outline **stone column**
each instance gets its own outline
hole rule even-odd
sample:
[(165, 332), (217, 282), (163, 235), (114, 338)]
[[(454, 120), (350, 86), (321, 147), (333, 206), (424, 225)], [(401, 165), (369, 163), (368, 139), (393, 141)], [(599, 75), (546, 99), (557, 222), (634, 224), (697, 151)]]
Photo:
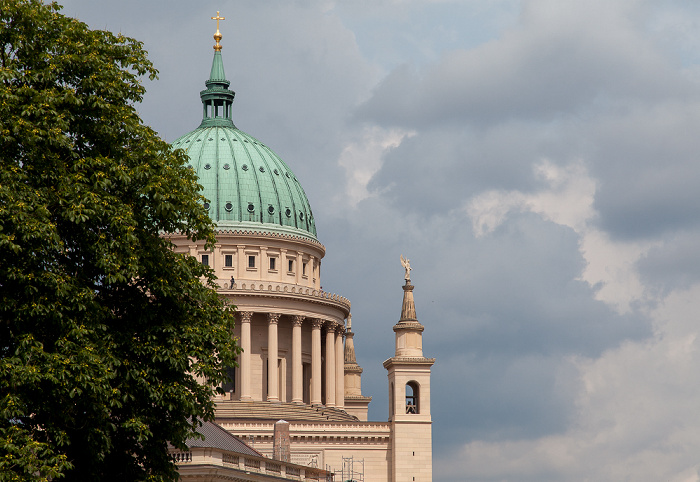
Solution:
[(292, 402), (301, 404), (303, 401), (303, 376), (302, 353), (302, 338), (301, 329), (304, 316), (297, 315), (292, 318)]
[(335, 375), (336, 393), (336, 407), (340, 409), (344, 409), (344, 350), (343, 343), (344, 327), (342, 324), (338, 324), (336, 328), (336, 333), (335, 348), (336, 352), (335, 357), (335, 365), (336, 371)]
[(253, 312), (240, 312), (241, 320), (241, 344), (242, 352), (240, 358), (241, 392), (241, 400), (252, 400), (251, 391), (251, 321)]
[(336, 354), (335, 351), (335, 322), (327, 322), (326, 339), (326, 354), (325, 358), (326, 364), (326, 406), (331, 407), (335, 407), (336, 393), (335, 376), (336, 378), (335, 361)]
[(278, 359), (278, 321), (281, 314), (273, 313), (268, 313), (268, 390), (267, 401), (279, 401), (279, 382)]
[(321, 328), (324, 322), (322, 319), (313, 319), (311, 323), (312, 325), (312, 368), (311, 391), (310, 401), (312, 405), (322, 405), (321, 394)]

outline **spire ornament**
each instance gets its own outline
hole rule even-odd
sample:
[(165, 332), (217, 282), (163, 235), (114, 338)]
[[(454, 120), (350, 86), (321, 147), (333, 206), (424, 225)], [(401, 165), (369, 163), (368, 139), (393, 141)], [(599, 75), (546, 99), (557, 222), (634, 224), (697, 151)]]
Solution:
[(215, 51), (220, 52), (222, 48), (220, 41), (222, 38), (222, 36), (219, 30), (219, 21), (221, 20), (225, 20), (225, 17), (221, 17), (219, 11), (217, 11), (217, 16), (215, 17), (211, 17), (212, 20), (216, 20), (217, 22), (217, 28), (216, 32), (213, 37), (215, 39), (216, 43), (213, 47)]
[(404, 258), (402, 254), (400, 257), (402, 266), (404, 267), (405, 271), (405, 280), (407, 285), (410, 285), (411, 280), (410, 276), (410, 272), (412, 269), (410, 265), (410, 259), (406, 258)]

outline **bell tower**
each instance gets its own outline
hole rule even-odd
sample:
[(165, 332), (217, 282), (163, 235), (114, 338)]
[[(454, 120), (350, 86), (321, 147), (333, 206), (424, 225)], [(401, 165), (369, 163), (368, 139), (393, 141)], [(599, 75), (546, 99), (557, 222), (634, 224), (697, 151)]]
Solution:
[(432, 438), (430, 404), (430, 375), (435, 359), (423, 357), (422, 336), (425, 327), (417, 321), (413, 292), (414, 288), (410, 279), (410, 261), (401, 257), (402, 264), (406, 270), (402, 308), (400, 320), (393, 328), (395, 335), (395, 355), (382, 364), (388, 370), (389, 393), (389, 419), (392, 429), (391, 466), (390, 481), (395, 482), (432, 482)]

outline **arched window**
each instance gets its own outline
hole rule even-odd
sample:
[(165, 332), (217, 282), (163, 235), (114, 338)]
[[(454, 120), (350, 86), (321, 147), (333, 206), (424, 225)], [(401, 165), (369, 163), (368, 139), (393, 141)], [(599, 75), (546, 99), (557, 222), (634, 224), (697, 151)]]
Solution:
[(407, 383), (405, 387), (406, 407), (406, 414), (418, 414), (420, 409), (419, 404), (419, 387), (417, 383), (413, 381)]

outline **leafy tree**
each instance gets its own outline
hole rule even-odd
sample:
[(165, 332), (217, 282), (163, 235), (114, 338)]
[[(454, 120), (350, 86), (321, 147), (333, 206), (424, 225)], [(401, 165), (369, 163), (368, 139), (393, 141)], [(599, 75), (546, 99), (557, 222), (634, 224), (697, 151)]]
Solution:
[(233, 316), (213, 290), (213, 273), (189, 256), (174, 253), (162, 233), (181, 233), (192, 239), (214, 243), (214, 227), (202, 206), (195, 174), (185, 167), (186, 155), (173, 149), (142, 123), (134, 107), (146, 92), (138, 79), (157, 74), (140, 43), (124, 36), (89, 29), (85, 24), (60, 14), (58, 4), (45, 5), (39, 0), (0, 0), (0, 480), (173, 480), (177, 474), (167, 451), (167, 440), (180, 448), (199, 422), (213, 418), (212, 388), (226, 380), (225, 367), (232, 365), (238, 349), (231, 339)]

